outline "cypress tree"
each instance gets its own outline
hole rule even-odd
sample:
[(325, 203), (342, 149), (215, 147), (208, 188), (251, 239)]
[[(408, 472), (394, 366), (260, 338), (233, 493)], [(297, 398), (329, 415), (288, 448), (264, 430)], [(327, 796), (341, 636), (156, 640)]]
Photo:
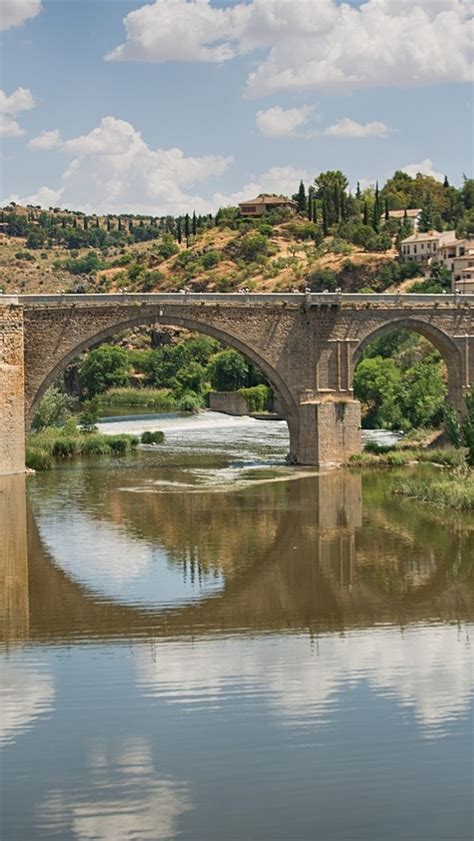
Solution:
[(443, 185), (444, 189), (449, 188), (450, 185), (448, 179), (447, 175), (445, 175)]
[(98, 228), (100, 227), (99, 217), (97, 215), (96, 219), (96, 223), (95, 227)]
[(187, 247), (189, 247), (190, 227), (190, 220), (189, 215), (190, 214), (186, 213), (185, 218), (185, 233), (186, 243)]
[(312, 221), (313, 214), (314, 202), (313, 198), (310, 196), (308, 196), (307, 205), (307, 211), (308, 221)]
[(312, 216), (311, 220), (313, 223), (317, 223), (317, 217), (318, 219), (317, 212), (317, 205), (315, 200), (313, 200), (312, 205)]
[(377, 180), (376, 185), (375, 196), (375, 200), (373, 210), (373, 223), (372, 225), (375, 231), (378, 232), (380, 225), (380, 200), (378, 182)]
[(182, 242), (182, 231), (181, 218), (178, 218), (177, 223), (177, 240), (180, 245)]
[(197, 219), (195, 211), (193, 211), (192, 222), (192, 235), (195, 236), (196, 236), (197, 232)]
[(121, 231), (122, 231), (122, 220), (120, 216), (118, 218), (118, 230)]
[(305, 188), (303, 181), (301, 180), (298, 191), (297, 196), (298, 212), (303, 213), (307, 210), (307, 202)]
[(363, 222), (364, 226), (369, 224), (368, 211), (368, 206), (367, 201), (364, 201), (363, 218)]
[(323, 230), (324, 236), (328, 236), (329, 231), (328, 224), (328, 219), (326, 199), (323, 196), (322, 205), (322, 218)]
[(360, 183), (358, 182), (357, 181), (356, 198), (358, 199), (362, 198), (361, 197)]
[(133, 221), (134, 220), (130, 219), (129, 224), (129, 232), (133, 232), (134, 226)]
[(389, 198), (385, 197), (385, 220), (388, 221), (389, 219), (389, 210), (388, 199)]
[(73, 219), (73, 228), (76, 229), (78, 225), (77, 220), (77, 219), (75, 216)]
[(109, 233), (111, 229), (111, 220), (109, 214), (107, 217), (106, 228)]
[(84, 230), (88, 230), (89, 225), (87, 216), (84, 216), (83, 222), (84, 228)]

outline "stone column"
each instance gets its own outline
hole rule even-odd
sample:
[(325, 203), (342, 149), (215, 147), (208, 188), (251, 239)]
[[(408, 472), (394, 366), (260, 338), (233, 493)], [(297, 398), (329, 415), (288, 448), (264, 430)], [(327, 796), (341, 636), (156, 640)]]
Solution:
[(23, 311), (20, 307), (12, 306), (2, 307), (0, 302), (0, 475), (20, 473), (25, 471), (25, 425), (24, 370), (24, 346)]
[(298, 463), (310, 465), (329, 466), (338, 466), (346, 462), (352, 454), (360, 452), (361, 446), (361, 418), (360, 403), (355, 400), (332, 399), (323, 400), (313, 400), (299, 404), (300, 417)]
[(25, 476), (0, 477), (0, 640), (5, 643), (19, 642), (28, 638), (29, 626), (28, 554), (27, 532)]

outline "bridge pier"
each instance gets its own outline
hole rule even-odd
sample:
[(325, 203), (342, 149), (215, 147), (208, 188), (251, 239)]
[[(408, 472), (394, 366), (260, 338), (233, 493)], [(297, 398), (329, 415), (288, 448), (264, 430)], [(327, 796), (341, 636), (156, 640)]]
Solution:
[(300, 405), (299, 441), (297, 460), (300, 464), (324, 466), (338, 466), (345, 463), (352, 454), (360, 452), (361, 446), (361, 406), (357, 400), (339, 399), (336, 396), (330, 400), (311, 400)]
[(25, 473), (25, 404), (23, 308), (12, 306), (2, 309), (0, 321), (0, 474), (4, 475)]

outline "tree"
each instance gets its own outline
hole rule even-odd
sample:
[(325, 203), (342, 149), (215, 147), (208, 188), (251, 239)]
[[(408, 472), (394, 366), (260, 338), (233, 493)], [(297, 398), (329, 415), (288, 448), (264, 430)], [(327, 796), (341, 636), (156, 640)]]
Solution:
[(358, 180), (357, 184), (356, 193), (356, 197), (359, 201), (361, 198), (361, 194), (360, 183)]
[(182, 242), (182, 227), (181, 218), (178, 218), (177, 223), (177, 240), (180, 245)]
[(364, 227), (369, 225), (369, 220), (368, 205), (367, 201), (364, 202), (363, 213), (363, 223)]
[(354, 372), (354, 396), (364, 404), (367, 410), (365, 424), (368, 428), (385, 427), (393, 427), (398, 428), (402, 425), (403, 419), (398, 399), (401, 383), (401, 373), (392, 359), (385, 359), (381, 357), (363, 358)]
[(462, 432), (465, 446), (468, 448), (467, 461), (470, 466), (474, 468), (474, 386), (471, 385), (470, 393), (465, 398), (466, 410), (467, 410), (462, 422)]
[(87, 433), (91, 433), (97, 431), (97, 424), (100, 414), (100, 405), (98, 395), (88, 400), (84, 401), (81, 414), (79, 415), (78, 424), (82, 432)]
[(235, 391), (247, 385), (249, 369), (245, 358), (238, 352), (232, 349), (228, 349), (217, 354), (210, 360), (209, 369), (210, 381), (213, 389), (220, 391)]
[(433, 204), (429, 196), (422, 208), (419, 220), (418, 228), (420, 232), (427, 232), (433, 230), (435, 226), (434, 221), (434, 209)]
[(359, 225), (354, 229), (352, 237), (352, 242), (366, 250), (374, 235), (373, 229), (367, 224)]
[(296, 199), (298, 206), (298, 212), (303, 213), (307, 210), (307, 203), (305, 187), (303, 181), (301, 181), (299, 187)]
[(44, 394), (32, 423), (32, 427), (35, 431), (47, 427), (56, 426), (64, 422), (70, 416), (72, 400), (68, 395), (60, 391), (57, 387), (53, 385)]
[(327, 228), (340, 221), (341, 217), (342, 195), (346, 193), (348, 185), (348, 180), (344, 174), (340, 171), (329, 171), (322, 173), (315, 179), (316, 193), (317, 197), (322, 201), (324, 210), (323, 215), (323, 220), (325, 216)]
[(186, 213), (185, 218), (185, 232), (186, 244), (187, 248), (189, 248), (190, 228), (190, 220), (189, 215), (190, 214)]
[(46, 240), (46, 235), (43, 230), (38, 228), (29, 232), (26, 241), (26, 247), (34, 250), (42, 248)]
[(196, 236), (197, 232), (197, 219), (195, 211), (193, 211), (192, 222), (192, 235), (195, 236)]
[(126, 351), (118, 347), (109, 345), (102, 345), (101, 347), (89, 352), (81, 364), (79, 374), (79, 379), (81, 387), (86, 390), (88, 395), (92, 397), (106, 392), (109, 388), (127, 385), (130, 367)]
[(378, 182), (377, 180), (376, 184), (375, 195), (375, 199), (373, 207), (373, 213), (372, 226), (375, 232), (378, 233), (380, 225), (380, 218), (381, 214), (380, 209), (380, 196)]

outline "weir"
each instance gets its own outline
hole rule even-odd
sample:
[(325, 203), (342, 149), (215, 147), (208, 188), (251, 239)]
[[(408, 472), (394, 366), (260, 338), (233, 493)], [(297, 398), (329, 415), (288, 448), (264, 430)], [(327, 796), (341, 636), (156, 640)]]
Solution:
[(353, 396), (353, 371), (363, 351), (373, 339), (396, 328), (408, 328), (428, 338), (440, 352), (446, 364), (448, 376), (448, 401), (461, 410), (464, 396), (474, 379), (474, 295), (304, 294), (160, 294), (0, 296), (0, 475), (24, 472), (25, 436), (43, 393), (69, 363), (82, 352), (130, 328), (152, 324), (176, 325), (211, 336), (243, 353), (271, 381), (290, 431), (290, 461), (297, 464), (337, 466), (360, 449), (360, 406)]

